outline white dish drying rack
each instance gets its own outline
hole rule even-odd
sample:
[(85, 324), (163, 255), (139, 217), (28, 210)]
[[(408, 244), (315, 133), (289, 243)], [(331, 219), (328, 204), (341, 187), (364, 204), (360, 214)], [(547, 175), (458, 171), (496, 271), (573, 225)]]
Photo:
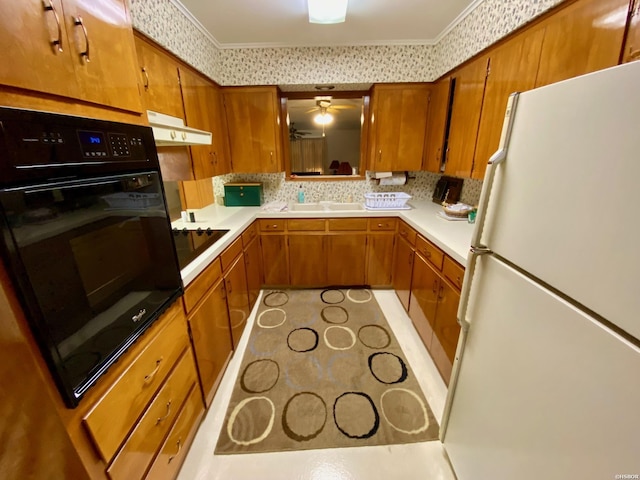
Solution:
[(365, 200), (365, 207), (369, 210), (407, 210), (412, 208), (405, 203), (412, 198), (409, 194), (402, 192), (387, 192), (385, 193), (368, 193), (364, 194)]

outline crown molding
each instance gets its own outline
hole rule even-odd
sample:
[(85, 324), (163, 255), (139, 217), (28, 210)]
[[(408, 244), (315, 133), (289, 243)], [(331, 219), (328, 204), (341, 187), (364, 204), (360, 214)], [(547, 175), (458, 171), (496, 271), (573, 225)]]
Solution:
[(222, 45), (201, 23), (181, 2), (180, 0), (169, 0), (169, 2), (175, 6), (186, 18), (190, 22), (218, 49), (223, 49)]
[(469, 5), (443, 30), (433, 39), (409, 40), (396, 40), (364, 42), (327, 43), (303, 44), (275, 43), (264, 42), (260, 43), (220, 43), (181, 2), (180, 0), (169, 0), (202, 34), (206, 36), (217, 49), (222, 50), (253, 49), (284, 48), (344, 47), (391, 46), (435, 46), (449, 33), (457, 26), (481, 4), (486, 0), (475, 0)]

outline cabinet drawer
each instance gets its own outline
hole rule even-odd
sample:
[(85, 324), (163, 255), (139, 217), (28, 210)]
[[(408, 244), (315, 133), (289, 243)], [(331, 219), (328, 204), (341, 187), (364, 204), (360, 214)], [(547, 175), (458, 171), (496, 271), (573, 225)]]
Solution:
[(265, 232), (273, 232), (271, 231), (279, 232), (285, 230), (285, 219), (271, 219), (267, 220), (262, 218), (259, 222), (260, 227), (260, 231)]
[(222, 271), (224, 272), (233, 264), (236, 257), (243, 251), (242, 242), (242, 238), (238, 237), (233, 243), (224, 250), (220, 256), (221, 260)]
[(418, 234), (416, 242), (416, 250), (426, 258), (430, 263), (434, 265), (437, 269), (442, 270), (443, 260), (444, 255), (442, 251), (437, 247), (427, 240)]
[(445, 256), (443, 266), (443, 272), (446, 278), (448, 278), (459, 291), (461, 289), (464, 275), (464, 268), (447, 256)]
[(325, 219), (294, 219), (287, 221), (287, 227), (288, 231), (325, 231)]
[(126, 480), (134, 478), (142, 478), (146, 470), (178, 414), (180, 407), (184, 402), (190, 389), (197, 381), (193, 358), (190, 351), (186, 350), (173, 371), (148, 408), (107, 471), (112, 480)]
[(417, 236), (417, 232), (411, 227), (404, 222), (400, 220), (398, 228), (398, 235), (406, 240), (413, 246), (415, 246)]
[(398, 221), (394, 218), (369, 218), (369, 227), (370, 231), (391, 231), (395, 230)]
[(256, 222), (253, 222), (242, 234), (242, 240), (243, 248), (246, 248), (251, 242), (258, 234), (258, 227)]
[(181, 309), (175, 309), (177, 313), (149, 344), (86, 416), (83, 422), (103, 459), (109, 462), (169, 372), (188, 345), (188, 339), (185, 319)]
[(183, 297), (183, 301), (186, 313), (190, 313), (211, 286), (215, 284), (222, 276), (222, 271), (219, 257), (212, 261), (200, 275), (186, 288)]
[(328, 220), (328, 227), (329, 231), (367, 231), (367, 218), (333, 218)]
[(176, 421), (148, 473), (146, 478), (150, 480), (166, 480), (174, 479), (188, 451), (188, 449), (196, 430), (194, 427), (204, 411), (199, 388), (194, 384), (182, 409)]

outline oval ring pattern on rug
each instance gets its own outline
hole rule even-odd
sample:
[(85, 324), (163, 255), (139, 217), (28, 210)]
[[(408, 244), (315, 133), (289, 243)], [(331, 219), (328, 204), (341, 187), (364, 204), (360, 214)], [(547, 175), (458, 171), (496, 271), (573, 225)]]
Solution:
[(284, 305), (288, 303), (289, 297), (287, 293), (282, 291), (275, 291), (266, 295), (263, 300), (264, 305), (268, 307), (279, 307)]
[(342, 303), (345, 299), (345, 293), (338, 289), (326, 289), (321, 292), (320, 296), (323, 303), (333, 305), (331, 304), (335, 304)]
[[(258, 397), (250, 397), (243, 400), (236, 406), (230, 415), (227, 425), (227, 433), (230, 440), (239, 445), (247, 446), (261, 442), (271, 433), (275, 419), (275, 407), (272, 401), (267, 397), (262, 396)], [(244, 408), (250, 403), (256, 401), (266, 401), (269, 405), (271, 409), (271, 415), (268, 423), (264, 431), (258, 436), (246, 441), (236, 439), (233, 435), (233, 427), (237, 417), (240, 412)]]
[[(387, 348), (391, 342), (391, 337), (385, 328), (379, 325), (373, 324), (369, 324), (361, 327), (358, 331), (358, 338), (362, 344), (371, 349), (380, 349)], [(384, 339), (378, 335), (381, 332), (384, 337)]]
[[(356, 336), (354, 332), (350, 328), (341, 326), (331, 326), (326, 328), (323, 335), (324, 341), (328, 348), (339, 351), (351, 349), (356, 343)], [(345, 347), (341, 347), (333, 345), (328, 341), (327, 334), (328, 332), (333, 329), (337, 330), (346, 331), (349, 335), (351, 339), (351, 344)]]
[[(382, 414), (388, 424), (393, 428), (399, 432), (414, 435), (426, 431), (430, 425), (428, 413), (425, 405), (421, 398), (414, 392), (410, 390), (402, 388), (392, 388), (385, 391), (381, 396), (380, 403)], [(385, 411), (385, 398), (388, 394), (396, 392), (402, 394), (406, 397), (408, 396), (417, 403), (418, 406), (421, 410), (424, 422), (420, 427), (410, 430), (402, 428), (389, 419)], [(408, 420), (415, 420), (416, 416), (411, 414), (406, 416)], [(406, 403), (407, 405), (407, 400), (403, 400), (400, 402), (406, 406), (402, 409), (407, 410)], [(409, 410), (413, 412), (414, 408)]]
[(274, 361), (270, 359), (259, 359), (248, 364), (243, 371), (240, 378), (240, 386), (245, 392), (255, 394), (264, 393), (272, 389), (276, 384), (279, 378), (280, 369), (278, 364)]
[[(308, 441), (318, 436), (322, 431), (326, 424), (327, 414), (326, 403), (320, 396), (312, 392), (300, 392), (291, 397), (287, 402), (284, 408), (282, 418), (282, 427), (285, 434), (290, 438), (297, 441)], [(297, 417), (298, 422), (304, 424), (302, 427), (310, 431), (306, 432), (297, 432), (293, 429), (300, 429), (300, 425), (293, 427), (290, 425), (295, 422), (290, 420), (289, 413)], [(319, 416), (315, 415), (318, 410), (322, 412)], [(315, 403), (315, 406), (309, 403)]]
[(333, 324), (342, 324), (346, 323), (349, 319), (349, 315), (347, 311), (344, 307), (337, 305), (329, 305), (331, 306), (324, 307), (321, 311), (321, 317), (326, 323)]
[[(368, 363), (369, 368), (372, 374), (379, 382), (387, 385), (400, 383), (406, 380), (408, 372), (405, 362), (401, 358), (394, 354), (389, 352), (376, 352), (369, 356)], [(388, 364), (386, 359), (390, 357), (395, 359), (400, 368), (400, 372), (396, 380), (386, 381), (382, 378), (386, 372), (387, 373), (385, 368), (395, 370), (395, 366)], [(373, 364), (377, 357), (381, 357), (377, 360), (383, 362), (379, 367), (375, 367)], [(378, 368), (378, 374), (374, 371)]]
[[(346, 294), (347, 297), (351, 302), (356, 303), (366, 303), (370, 301), (373, 297), (372, 293), (370, 290), (362, 289), (355, 290), (349, 289)], [(360, 292), (361, 293), (365, 293), (363, 292), (368, 292), (368, 297), (367, 297), (363, 299), (357, 298)], [(359, 292), (357, 293), (351, 293), (353, 292)]]
[[(317, 348), (319, 341), (319, 335), (314, 329), (303, 327), (292, 330), (287, 337), (287, 344), (290, 350), (300, 353), (304, 353), (312, 351)], [(305, 332), (311, 332), (313, 339), (309, 342), (305, 337)], [(309, 345), (302, 345), (306, 342)]]
[[(378, 430), (380, 423), (380, 418), (374, 403), (370, 397), (370, 396), (362, 392), (346, 392), (336, 398), (333, 407), (333, 412), (334, 422), (339, 431), (344, 435), (350, 438), (359, 439), (366, 439), (372, 437)], [(362, 397), (368, 401), (371, 412), (373, 415), (373, 424), (370, 429), (364, 433), (350, 433), (346, 430), (350, 427), (343, 424), (341, 427), (336, 410), (341, 407), (338, 405), (342, 398), (342, 402), (356, 401), (358, 400), (350, 400), (349, 396)], [(361, 405), (354, 405), (351, 409), (353, 412), (358, 411), (358, 415), (351, 414), (346, 416), (346, 419), (361, 419), (365, 414)]]
[[(271, 308), (260, 313), (257, 319), (257, 325), (263, 328), (267, 329), (276, 328), (284, 324), (286, 320), (286, 313), (283, 309), (277, 308)], [(265, 325), (262, 320), (264, 315), (270, 316), (274, 316), (272, 312), (277, 312), (281, 313), (282, 317), (281, 321), (278, 323)]]

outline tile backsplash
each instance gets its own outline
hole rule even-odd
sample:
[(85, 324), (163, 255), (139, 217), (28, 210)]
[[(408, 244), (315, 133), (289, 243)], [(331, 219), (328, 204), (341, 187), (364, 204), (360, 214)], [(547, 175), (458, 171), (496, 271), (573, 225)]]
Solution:
[[(430, 200), (440, 175), (428, 172), (409, 172), (409, 179), (406, 185), (400, 186), (381, 186), (367, 176), (367, 180), (341, 181), (306, 181), (302, 182), (286, 181), (284, 172), (269, 174), (227, 174), (213, 178), (214, 194), (217, 198), (224, 196), (224, 184), (228, 182), (262, 182), (265, 203), (273, 201), (293, 202), (297, 200), (297, 195), (300, 185), (302, 185), (306, 202), (316, 202), (326, 200), (342, 202), (351, 201), (364, 201), (363, 194), (374, 192), (395, 192), (400, 191), (410, 194), (415, 200)], [(477, 180), (465, 179), (460, 201), (472, 205), (477, 205), (483, 183)]]

